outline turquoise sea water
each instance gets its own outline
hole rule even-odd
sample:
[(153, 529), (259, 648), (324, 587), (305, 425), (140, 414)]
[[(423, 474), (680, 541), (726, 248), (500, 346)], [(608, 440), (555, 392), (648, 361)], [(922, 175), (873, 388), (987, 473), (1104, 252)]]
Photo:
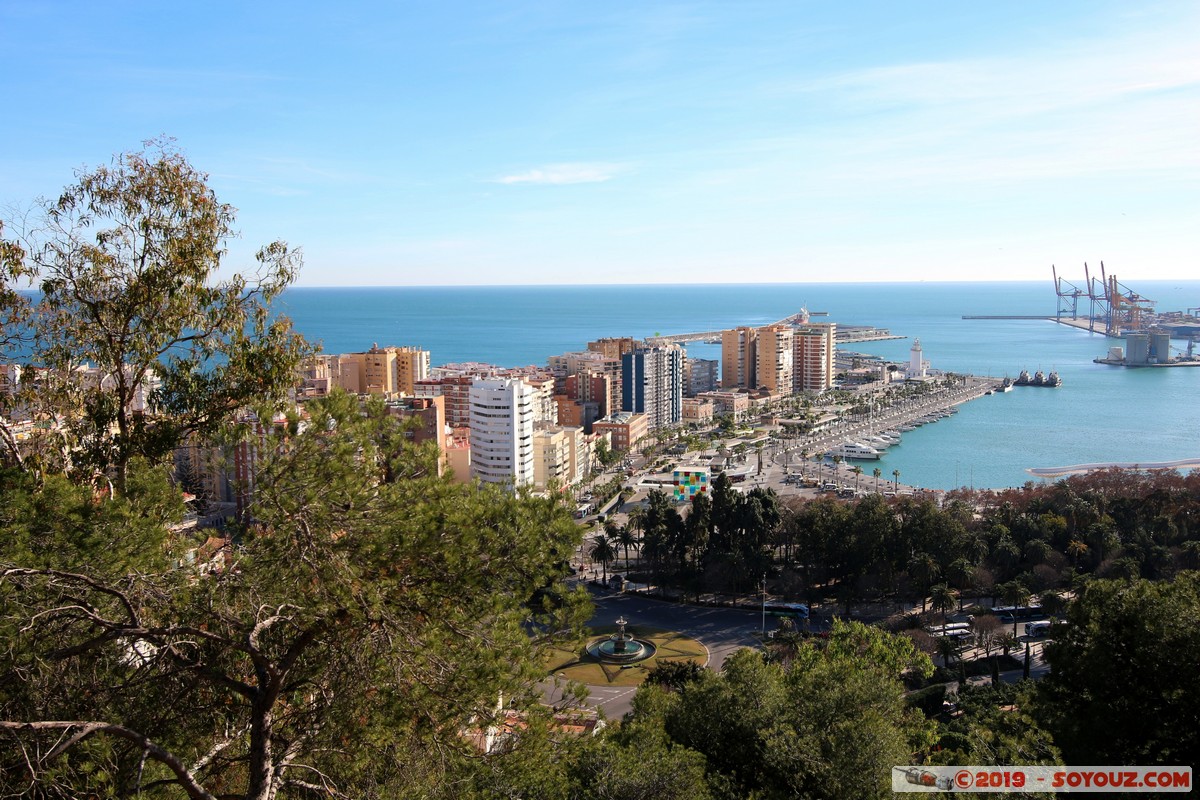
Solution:
[[(1200, 368), (1124, 369), (1091, 363), (1117, 341), (1041, 320), (962, 320), (963, 315), (1054, 315), (1057, 303), (1050, 280), (1024, 283), (808, 284), (665, 286), (295, 288), (288, 291), (281, 305), (299, 331), (331, 353), (365, 350), (372, 345), (415, 345), (431, 351), (433, 364), (478, 360), (506, 366), (544, 364), (550, 355), (585, 348), (587, 341), (605, 336), (647, 336), (766, 324), (797, 312), (801, 307), (828, 312), (831, 322), (882, 326), (907, 339), (855, 344), (848, 348), (906, 362), (912, 338), (920, 338), (926, 359), (937, 369), (1000, 377), (1029, 369), (1057, 370), (1064, 380), (1061, 389), (1019, 388), (969, 403), (957, 415), (909, 433), (879, 462), (862, 464), (868, 475), (876, 465), (887, 475), (899, 468), (902, 482), (933, 488), (1015, 486), (1031, 479), (1024, 469), (1101, 461), (1158, 461), (1200, 457)], [(1200, 282), (1140, 282), (1132, 287), (1166, 311), (1200, 306)], [(719, 358), (719, 347), (688, 346), (693, 357)]]

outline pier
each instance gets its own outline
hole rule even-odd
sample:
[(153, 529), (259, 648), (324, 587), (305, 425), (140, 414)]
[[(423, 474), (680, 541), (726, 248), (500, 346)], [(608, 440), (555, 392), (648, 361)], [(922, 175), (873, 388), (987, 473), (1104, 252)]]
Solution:
[[(835, 342), (839, 344), (845, 343), (903, 339), (908, 337), (893, 334), (887, 329), (861, 325), (838, 326), (835, 335)], [(660, 336), (646, 337), (645, 341), (652, 345), (683, 344), (694, 342), (703, 342), (711, 344), (720, 344), (724, 330), (715, 330)], [(804, 323), (798, 321), (802, 315), (798, 314), (790, 316), (764, 327), (779, 325), (794, 327), (803, 327)], [(827, 312), (809, 312), (808, 316), (827, 316)]]

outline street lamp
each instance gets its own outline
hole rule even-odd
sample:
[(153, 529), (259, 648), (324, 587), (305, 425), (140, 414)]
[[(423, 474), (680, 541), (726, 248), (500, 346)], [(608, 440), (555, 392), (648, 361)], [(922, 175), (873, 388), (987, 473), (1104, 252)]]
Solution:
[(762, 602), (762, 631), (761, 635), (765, 641), (765, 609), (766, 587), (766, 575), (764, 572), (761, 584)]

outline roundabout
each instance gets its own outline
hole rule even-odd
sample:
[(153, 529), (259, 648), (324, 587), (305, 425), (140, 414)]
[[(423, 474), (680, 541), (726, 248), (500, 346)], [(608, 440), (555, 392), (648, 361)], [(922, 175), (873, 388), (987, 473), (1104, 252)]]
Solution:
[(624, 617), (618, 619), (615, 627), (593, 629), (592, 634), (581, 646), (553, 650), (546, 665), (551, 676), (592, 686), (615, 686), (634, 687), (641, 684), (658, 663), (666, 661), (689, 661), (705, 666), (710, 658), (707, 648), (697, 640), (678, 632), (640, 626), (627, 632)]

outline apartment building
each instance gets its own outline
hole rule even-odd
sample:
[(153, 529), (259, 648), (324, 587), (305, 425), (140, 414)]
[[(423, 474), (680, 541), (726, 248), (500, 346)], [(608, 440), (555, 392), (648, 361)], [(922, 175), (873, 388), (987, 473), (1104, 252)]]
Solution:
[[(380, 347), (375, 343), (369, 351), (343, 354), (337, 357), (336, 376), (330, 375), (345, 391), (357, 394), (375, 394), (387, 396), (402, 394), (413, 396), (417, 382), (426, 380), (429, 376), (430, 366), (430, 352), (411, 347)], [(326, 365), (327, 372), (333, 373), (332, 365)]]
[(625, 354), (622, 358), (622, 371), (623, 391), (622, 410), (646, 415), (651, 431), (677, 424), (682, 420), (683, 376), (683, 350), (679, 346), (669, 346), (638, 349)]
[(700, 393), (720, 389), (720, 378), (719, 374), (720, 360), (688, 358), (686, 366), (685, 397), (694, 397)]
[(609, 436), (612, 449), (616, 451), (627, 451), (632, 449), (643, 439), (650, 434), (649, 420), (645, 414), (621, 411), (614, 413), (603, 419), (596, 421), (593, 425), (593, 434)]
[(794, 382), (793, 368), (794, 358), (793, 328), (783, 325), (773, 325), (758, 329), (756, 340), (756, 367), (757, 387), (765, 389), (773, 396), (792, 395)]
[(480, 481), (517, 487), (532, 484), (534, 480), (534, 437), (535, 390), (526, 382), (518, 378), (495, 378), (491, 379), (475, 379), (469, 390), (470, 416), (471, 472)]
[(476, 378), (465, 376), (450, 376), (419, 381), (414, 386), (414, 395), (419, 398), (443, 397), (447, 425), (453, 428), (470, 428), (470, 389)]
[(555, 426), (534, 431), (534, 451), (535, 487), (544, 490), (553, 485), (565, 489), (581, 481), (585, 476), (587, 463), (580, 460), (586, 452), (584, 445), (587, 438), (582, 429), (578, 427)]
[(388, 402), (389, 413), (406, 420), (411, 420), (411, 426), (405, 431), (407, 438), (416, 443), (433, 442), (438, 449), (438, 475), (444, 474), (447, 464), (447, 431), (444, 401), (444, 396), (418, 398), (408, 397)]
[(627, 353), (639, 348), (643, 343), (630, 337), (608, 337), (587, 343), (587, 350), (601, 354), (605, 359), (619, 361)]
[(722, 332), (721, 389), (753, 389), (758, 387), (756, 345), (757, 329), (744, 326)]
[(793, 335), (794, 368), (793, 383), (793, 391), (822, 392), (832, 387), (835, 374), (836, 332), (836, 323), (811, 323), (796, 330)]

